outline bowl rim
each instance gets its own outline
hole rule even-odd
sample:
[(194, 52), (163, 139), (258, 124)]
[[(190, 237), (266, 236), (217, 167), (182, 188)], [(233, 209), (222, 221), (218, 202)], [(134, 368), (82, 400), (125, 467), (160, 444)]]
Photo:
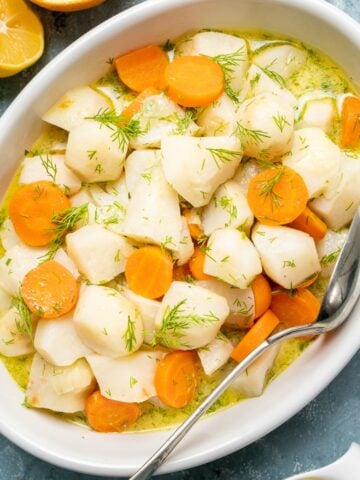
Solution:
[[(39, 84), (44, 81), (48, 74), (54, 75), (63, 68), (62, 64), (73, 55), (82, 56), (82, 48), (87, 42), (94, 43), (100, 38), (117, 25), (121, 26), (127, 22), (137, 24), (139, 16), (144, 18), (169, 11), (175, 8), (197, 3), (205, 3), (209, 0), (147, 0), (117, 14), (95, 27), (75, 41), (46, 65), (28, 84), (9, 106), (0, 119), (0, 144), (6, 135), (6, 131), (11, 127), (13, 118), (24, 100), (31, 97), (31, 93), (37, 90)], [(15, 444), (30, 453), (57, 466), (84, 473), (106, 475), (130, 475), (134, 469), (109, 466), (89, 461), (79, 461), (59, 455), (55, 452), (47, 449), (45, 445), (32, 443), (20, 432), (13, 429), (10, 422), (3, 421), (0, 417), (0, 432)], [(345, 325), (340, 332), (346, 332), (342, 336), (352, 342), (347, 350), (343, 352), (341, 359), (331, 357), (326, 368), (322, 368), (322, 379), (314, 386), (303, 390), (301, 395), (287, 408), (286, 415), (282, 412), (271, 417), (261, 429), (261, 436), (265, 435), (276, 428), (294, 415), (321, 392), (351, 359), (360, 346), (360, 331), (355, 335), (351, 335)], [(323, 18), (332, 26), (337, 29), (341, 24), (345, 31), (344, 35), (360, 46), (360, 27), (358, 23), (343, 11), (323, 0), (270, 0), (276, 4), (294, 6), (299, 9)], [(166, 473), (185, 469), (205, 463), (231, 453), (247, 445), (260, 438), (257, 428), (247, 436), (245, 441), (237, 439), (222, 443), (218, 448), (208, 449), (194, 456), (174, 455), (161, 469), (158, 473)], [(308, 357), (324, 340), (318, 339), (301, 357)], [(360, 304), (350, 316), (360, 315)], [(291, 367), (282, 376), (291, 371)]]

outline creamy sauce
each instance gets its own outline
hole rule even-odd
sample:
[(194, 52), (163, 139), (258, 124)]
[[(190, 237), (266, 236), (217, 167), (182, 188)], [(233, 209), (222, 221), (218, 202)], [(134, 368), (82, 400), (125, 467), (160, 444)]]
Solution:
[[(299, 96), (314, 90), (320, 91), (331, 97), (354, 91), (350, 81), (338, 67), (326, 56), (309, 48), (298, 41), (277, 36), (276, 38), (265, 33), (253, 32), (229, 32), (247, 39), (249, 45), (262, 49), (267, 42), (282, 43), (290, 43), (303, 49), (307, 54), (307, 60), (304, 68), (292, 75), (287, 82), (287, 87), (294, 95)], [(143, 414), (131, 429), (133, 431), (147, 431), (162, 428), (166, 428), (183, 421), (212, 390), (219, 383), (231, 364), (227, 365), (208, 378), (202, 372), (196, 398), (189, 406), (182, 409), (163, 408), (147, 402), (143, 405)], [(283, 343), (274, 365), (268, 375), (268, 382), (272, 381), (294, 362), (311, 342), (300, 339), (293, 339)], [(62, 145), (66, 141), (67, 133), (60, 129), (52, 126), (45, 126), (42, 134), (32, 148), (33, 151), (40, 150), (45, 153), (57, 153), (62, 151)], [(0, 355), (1, 360), (20, 388), (25, 390), (31, 365), (32, 355), (15, 358), (7, 358)], [(209, 414), (228, 407), (246, 398), (230, 388), (225, 392), (209, 410)], [(100, 86), (109, 86), (115, 92), (122, 93), (122, 88), (112, 73), (106, 75), (92, 86), (96, 89)], [(2, 216), (6, 213), (10, 199), (18, 187), (19, 170), (15, 175), (2, 202)], [(86, 426), (86, 420), (83, 413), (72, 415), (56, 414), (67, 420)], [(320, 299), (326, 287), (326, 282), (320, 278), (310, 288)], [(338, 142), (340, 120), (336, 119), (330, 135), (333, 141)], [(0, 244), (0, 257), (5, 252)], [(185, 36), (178, 41), (184, 41)]]

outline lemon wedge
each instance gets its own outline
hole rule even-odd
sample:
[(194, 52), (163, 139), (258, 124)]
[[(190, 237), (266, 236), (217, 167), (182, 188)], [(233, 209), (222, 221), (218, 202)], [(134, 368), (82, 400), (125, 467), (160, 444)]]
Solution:
[(34, 13), (30, 9), (23, 0), (0, 0), (0, 76), (1, 78), (13, 75), (30, 66), (38, 60), (42, 54), (44, 49), (44, 36), (42, 24)]
[(82, 10), (89, 8), (94, 7), (104, 2), (106, 0), (29, 0), (33, 3), (47, 9), (66, 12)]

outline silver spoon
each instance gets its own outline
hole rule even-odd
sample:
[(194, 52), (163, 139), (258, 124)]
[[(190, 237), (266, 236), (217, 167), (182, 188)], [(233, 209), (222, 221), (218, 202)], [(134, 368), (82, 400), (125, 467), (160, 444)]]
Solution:
[(329, 332), (342, 324), (349, 315), (356, 303), (360, 292), (360, 209), (358, 209), (354, 217), (346, 242), (338, 259), (323, 300), (316, 323), (287, 329), (273, 335), (261, 344), (233, 369), (212, 392), (196, 409), (174, 432), (168, 439), (129, 480), (148, 480), (152, 475), (164, 462), (169, 455), (197, 421), (212, 405), (231, 384), (251, 363), (272, 346), (286, 339), (306, 335), (318, 335)]

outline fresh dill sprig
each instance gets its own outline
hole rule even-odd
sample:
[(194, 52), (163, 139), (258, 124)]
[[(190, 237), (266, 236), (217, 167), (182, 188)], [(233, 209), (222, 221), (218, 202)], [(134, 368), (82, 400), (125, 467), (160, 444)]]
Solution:
[(212, 312), (202, 315), (198, 315), (194, 313), (186, 313), (183, 307), (187, 303), (185, 298), (172, 307), (168, 305), (165, 310), (161, 326), (155, 337), (154, 344), (159, 343), (169, 348), (176, 348), (180, 346), (188, 348), (192, 346), (182, 340), (185, 335), (184, 331), (188, 329), (193, 325), (205, 325), (219, 321), (219, 318)]
[(238, 158), (242, 159), (242, 152), (239, 152), (227, 149), (219, 148), (208, 148), (205, 150), (209, 151), (212, 157), (218, 168), (220, 168), (222, 162), (222, 164), (224, 164), (233, 161), (233, 160)]
[(243, 316), (248, 316), (252, 313), (253, 307), (246, 304), (246, 302), (242, 301), (241, 301), (237, 298), (236, 298), (233, 303), (233, 307), (237, 308), (236, 309), (236, 313)]
[(33, 326), (32, 322), (31, 313), (24, 300), (20, 294), (13, 299), (13, 305), (17, 311), (20, 318), (14, 321), (17, 329), (20, 334), (27, 336), (32, 340), (33, 338)]
[(320, 261), (320, 264), (324, 267), (329, 265), (335, 262), (337, 259), (340, 253), (341, 249), (341, 247), (338, 247), (337, 249), (327, 255), (323, 256)]
[(226, 211), (229, 215), (229, 221), (231, 224), (231, 221), (236, 219), (238, 213), (237, 208), (234, 204), (231, 198), (224, 195), (225, 196), (219, 197), (221, 198), (213, 197), (215, 208), (219, 206)]
[(172, 237), (170, 236), (165, 236), (165, 239), (160, 243), (160, 247), (163, 249), (168, 249), (170, 245), (174, 247), (176, 246)]
[(104, 126), (113, 131), (112, 136), (112, 141), (117, 142), (120, 150), (125, 151), (128, 145), (130, 139), (143, 134), (144, 132), (141, 128), (140, 123), (138, 119), (131, 119), (130, 121), (121, 115), (119, 115), (112, 109), (105, 109), (99, 111), (97, 114), (91, 117), (87, 117), (85, 119), (97, 121), (100, 125), (100, 127)]
[(233, 134), (237, 136), (241, 141), (245, 141), (257, 145), (261, 144), (264, 140), (266, 138), (270, 138), (269, 134), (261, 130), (255, 130), (249, 129), (244, 126), (238, 121), (236, 124)]
[(281, 202), (281, 196), (274, 191), (275, 186), (277, 185), (282, 178), (285, 172), (285, 167), (281, 167), (276, 169), (277, 171), (272, 178), (268, 179), (269, 180), (262, 181), (257, 184), (257, 188), (261, 191), (258, 193), (266, 198), (270, 197), (271, 204), (275, 206), (279, 206)]
[(52, 230), (55, 234), (54, 238), (50, 241), (49, 251), (44, 255), (39, 258), (44, 262), (52, 259), (55, 255), (58, 250), (61, 246), (64, 238), (67, 233), (72, 230), (78, 222), (83, 220), (87, 217), (88, 213), (88, 204), (84, 204), (79, 206), (66, 209), (55, 214), (52, 218), (52, 222), (55, 226)]
[(242, 60), (243, 62), (245, 58), (244, 53), (244, 47), (242, 46), (237, 50), (233, 52), (226, 54), (221, 54), (211, 57), (222, 69), (224, 72), (224, 74), (231, 75), (233, 74), (235, 67), (237, 67)]
[(270, 65), (267, 67), (259, 67), (266, 75), (274, 81), (282, 88), (286, 88), (286, 83), (283, 77), (278, 73), (272, 70), (269, 69)]
[(131, 319), (130, 314), (128, 317), (127, 328), (122, 338), (125, 342), (125, 347), (128, 352), (132, 352), (136, 343), (135, 326), (135, 321)]
[(47, 175), (51, 178), (53, 183), (57, 182), (56, 181), (57, 170), (58, 171), (56, 164), (53, 161), (50, 155), (46, 154), (46, 155), (39, 154), (39, 156), (41, 163), (46, 171)]
[(225, 54), (221, 54), (211, 57), (222, 69), (224, 74), (224, 88), (225, 92), (231, 100), (235, 103), (239, 103), (238, 94), (232, 87), (231, 84), (233, 77), (235, 67), (237, 67), (241, 61), (244, 61), (244, 48), (242, 47), (237, 50), (231, 53)]
[(275, 123), (281, 132), (282, 133), (286, 125), (290, 126), (290, 124), (288, 120), (286, 119), (285, 115), (281, 115), (279, 112), (278, 114), (272, 117)]

